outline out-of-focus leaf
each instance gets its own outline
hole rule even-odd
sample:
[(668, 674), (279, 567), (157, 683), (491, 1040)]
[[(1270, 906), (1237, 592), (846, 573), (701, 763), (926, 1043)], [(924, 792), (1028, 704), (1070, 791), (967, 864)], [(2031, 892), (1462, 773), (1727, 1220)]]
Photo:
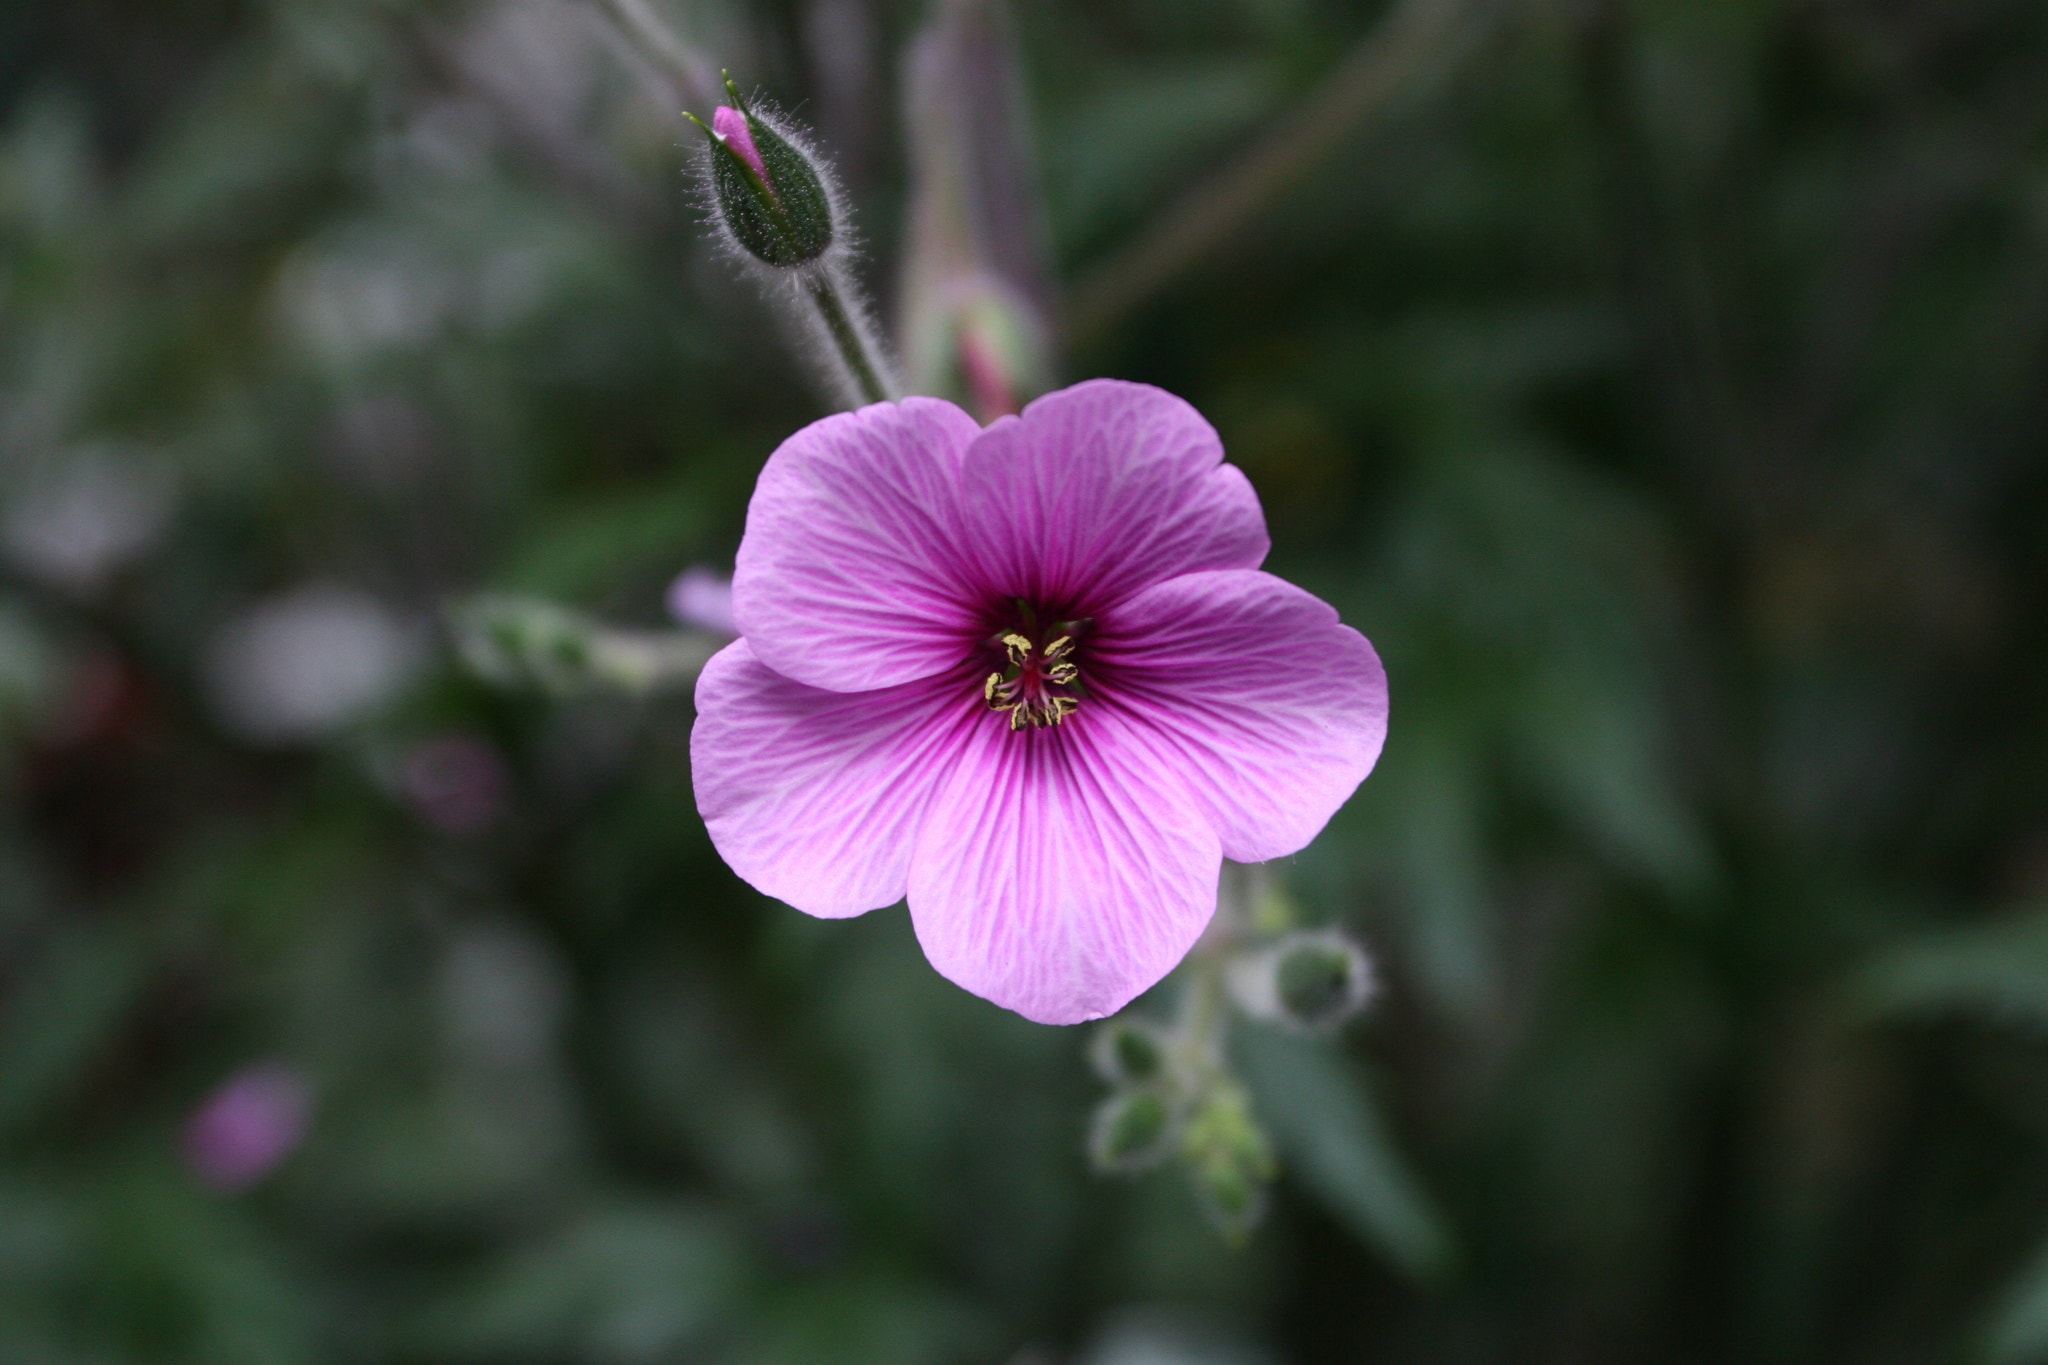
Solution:
[(705, 491), (696, 478), (685, 475), (656, 489), (641, 488), (580, 506), (559, 508), (520, 550), (503, 576), (505, 584), (518, 590), (572, 599), (611, 585), (636, 568), (649, 568), (665, 574), (680, 570), (706, 529)]
[(1553, 794), (1559, 805), (1620, 861), (1642, 872), (1680, 898), (1695, 897), (1708, 876), (1710, 861), (1705, 839), (1691, 810), (1679, 799), (1663, 756), (1655, 696), (1634, 671), (1602, 670), (1590, 661), (1564, 657), (1533, 673), (1521, 711), (1520, 747), (1527, 756), (1532, 784)]
[(1845, 999), (1851, 1009), (1867, 1019), (1961, 1014), (2048, 1031), (2048, 912), (2033, 909), (1990, 923), (1923, 935), (1888, 948), (1853, 973), (1846, 986)]
[(843, 1275), (822, 1282), (785, 1284), (765, 1303), (742, 1358), (764, 1365), (937, 1365), (955, 1360), (1000, 1358), (1000, 1349), (985, 1320), (960, 1300), (931, 1286), (881, 1272)]
[(2008, 1285), (1991, 1311), (1982, 1354), (1989, 1365), (2035, 1365), (2048, 1358), (2048, 1247), (2043, 1247)]
[(1449, 1226), (1399, 1150), (1391, 1131), (1372, 1094), (1328, 1045), (1257, 1028), (1241, 1030), (1232, 1044), (1254, 1096), (1256, 1111), (1279, 1145), (1285, 1172), (1295, 1177), (1339, 1222), (1408, 1276), (1423, 1281), (1439, 1280), (1455, 1267), (1456, 1251)]
[(669, 1360), (701, 1343), (718, 1325), (747, 1276), (745, 1250), (722, 1219), (702, 1208), (633, 1202), (590, 1211), (550, 1236), (511, 1252), (473, 1283), (442, 1298), (423, 1314), (412, 1336), (418, 1348), (437, 1358), (460, 1360), (574, 1359), (601, 1363)]
[(47, 704), (58, 673), (58, 653), (36, 622), (15, 604), (0, 599), (0, 736), (13, 738), (25, 720), (32, 720)]
[(26, 1123), (78, 1082), (133, 1008), (147, 980), (151, 964), (144, 945), (131, 928), (97, 923), (74, 926), (55, 936), (23, 969), (0, 1022), (0, 1134)]
[(66, 1287), (83, 1310), (65, 1325), (84, 1359), (146, 1360), (181, 1365), (295, 1365), (312, 1360), (313, 1312), (291, 1265), (271, 1252), (261, 1231), (240, 1208), (210, 1198), (160, 1151), (143, 1150), (121, 1167), (100, 1170), (91, 1203), (90, 1244), (82, 1275)]
[(1379, 793), (1396, 841), (1408, 917), (1406, 925), (1421, 982), (1438, 1006), (1459, 1017), (1474, 1018), (1485, 1012), (1497, 988), (1498, 965), (1491, 911), (1486, 899), (1487, 858), (1481, 822), (1485, 769), (1478, 756), (1476, 736), (1461, 731), (1450, 716), (1422, 714), (1417, 707), (1380, 778), (1396, 790)]
[(1127, 72), (1103, 95), (1085, 105), (1053, 111), (1048, 119), (1045, 160), (1059, 238), (1068, 246), (1085, 240), (1155, 197), (1195, 165), (1202, 154), (1225, 145), (1276, 102), (1280, 87), (1271, 66), (1257, 59), (1232, 58), (1201, 63), (1180, 63), (1150, 72)]

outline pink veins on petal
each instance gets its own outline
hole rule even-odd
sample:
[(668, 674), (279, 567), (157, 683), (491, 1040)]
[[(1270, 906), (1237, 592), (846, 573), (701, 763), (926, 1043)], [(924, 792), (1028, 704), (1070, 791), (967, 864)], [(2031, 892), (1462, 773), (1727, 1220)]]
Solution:
[(754, 141), (745, 115), (729, 106), (719, 106), (714, 111), (712, 128), (715, 134), (742, 157), (773, 195), (774, 188)]
[(1253, 862), (1293, 854), (1311, 841), (1375, 765), (1386, 732), (1387, 681), (1371, 644), (1319, 599), (1258, 569), (1269, 546), (1257, 498), (1208, 425), (1187, 403), (1153, 387), (1099, 379), (1048, 395), (984, 429), (950, 403), (921, 397), (831, 416), (792, 435), (767, 462), (753, 497), (732, 583), (739, 639), (715, 657), (700, 679), (691, 758), (699, 807), (721, 856), (751, 885), (815, 916), (848, 917), (904, 899), (932, 965), (962, 987), (1041, 1023), (1070, 1023), (1111, 1015), (1177, 965), (1214, 914), (1221, 858)]

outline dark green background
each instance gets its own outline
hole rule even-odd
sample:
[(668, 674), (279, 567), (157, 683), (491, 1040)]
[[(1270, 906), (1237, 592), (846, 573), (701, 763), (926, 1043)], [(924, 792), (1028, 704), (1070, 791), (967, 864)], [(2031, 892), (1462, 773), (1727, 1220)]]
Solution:
[[(521, 590), (652, 628), (668, 578), (688, 562), (729, 563), (755, 470), (782, 437), (823, 411), (752, 289), (713, 254), (684, 176), (691, 134), (565, 1), (17, 0), (0, 13), (0, 513), (105, 450), (172, 490), (159, 537), (84, 591), (7, 561), (0, 611), (0, 1362), (327, 1362), (1891, 1362), (2048, 1360), (2048, 145), (2048, 10), (2025, 0), (1506, 0), (1470, 8), (1439, 62), (1215, 251), (1066, 352), (1062, 373), (1154, 381), (1208, 413), (1269, 510), (1276, 570), (1326, 595), (1380, 646), (1392, 681), (1392, 734), (1377, 774), (1287, 875), (1308, 917), (1356, 930), (1381, 964), (1383, 1000), (1261, 1103), (1296, 1151), (1267, 1225), (1235, 1251), (1204, 1225), (1177, 1171), (1110, 1181), (1084, 1169), (1085, 1033), (1034, 1027), (951, 988), (923, 963), (900, 909), (828, 924), (755, 896), (721, 867), (690, 799), (687, 696), (551, 698), (476, 682), (438, 645), (391, 705), (314, 743), (239, 739), (207, 688), (209, 642), (248, 605), (307, 583), (346, 584), (423, 623), (451, 593)], [(1090, 273), (1295, 105), (1381, 15), (1345, 0), (1031, 0), (1018, 15), (1057, 270), (1085, 309)], [(889, 299), (905, 195), (896, 59), (920, 8), (887, 0), (725, 5), (656, 5), (839, 152), (879, 298)], [(179, 1125), (221, 1079), (261, 1057), (300, 1066), (319, 1088), (308, 1141), (261, 1187), (210, 1194), (181, 1165)], [(436, 834), (390, 777), (417, 743), (452, 733), (489, 744), (510, 774), (504, 809), (476, 835)]]

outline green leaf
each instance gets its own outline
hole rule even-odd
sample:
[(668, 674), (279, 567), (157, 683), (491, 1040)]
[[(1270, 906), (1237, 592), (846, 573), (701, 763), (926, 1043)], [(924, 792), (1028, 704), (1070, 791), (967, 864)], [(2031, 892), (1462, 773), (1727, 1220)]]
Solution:
[(1260, 1116), (1278, 1144), (1285, 1167), (1340, 1223), (1413, 1280), (1439, 1281), (1454, 1269), (1456, 1255), (1449, 1227), (1403, 1156), (1373, 1096), (1328, 1046), (1262, 1029), (1243, 1029), (1233, 1043)]

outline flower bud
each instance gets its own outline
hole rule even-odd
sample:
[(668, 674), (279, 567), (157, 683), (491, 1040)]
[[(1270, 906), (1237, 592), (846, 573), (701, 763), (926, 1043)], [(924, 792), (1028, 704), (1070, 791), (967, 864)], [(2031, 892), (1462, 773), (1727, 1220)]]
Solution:
[(1088, 1150), (1092, 1164), (1100, 1171), (1126, 1173), (1140, 1171), (1159, 1164), (1172, 1154), (1177, 1126), (1175, 1108), (1157, 1089), (1133, 1088), (1112, 1095), (1098, 1106), (1089, 1125)]
[(837, 212), (824, 163), (804, 147), (800, 136), (773, 114), (765, 116), (748, 107), (729, 78), (725, 84), (733, 105), (718, 107), (708, 127), (699, 122), (709, 138), (707, 179), (714, 216), (734, 245), (749, 256), (774, 269), (792, 269), (820, 261), (835, 244)]
[(1375, 989), (1369, 963), (1361, 948), (1335, 929), (1289, 933), (1266, 947), (1242, 957), (1231, 966), (1227, 980), (1233, 997), (1249, 1017), (1309, 1032), (1327, 1031), (1358, 1013)]
[(1144, 1021), (1120, 1019), (1109, 1022), (1097, 1031), (1089, 1046), (1090, 1060), (1099, 1075), (1109, 1084), (1119, 1086), (1147, 1083), (1157, 1078), (1164, 1068), (1166, 1043), (1157, 1026)]
[(1237, 1084), (1221, 1084), (1209, 1089), (1187, 1121), (1181, 1143), (1200, 1205), (1228, 1240), (1240, 1240), (1263, 1218), (1269, 1186), (1279, 1170), (1268, 1139), (1253, 1116), (1247, 1095)]
[(450, 621), (461, 658), (478, 677), (502, 687), (533, 687), (562, 698), (602, 690), (636, 695), (693, 685), (698, 673), (723, 640), (697, 631), (629, 631), (606, 626), (580, 613), (532, 598), (485, 594), (452, 605)]
[(686, 627), (728, 637), (737, 637), (730, 576), (701, 563), (685, 569), (672, 583), (666, 596), (666, 604), (672, 617)]

